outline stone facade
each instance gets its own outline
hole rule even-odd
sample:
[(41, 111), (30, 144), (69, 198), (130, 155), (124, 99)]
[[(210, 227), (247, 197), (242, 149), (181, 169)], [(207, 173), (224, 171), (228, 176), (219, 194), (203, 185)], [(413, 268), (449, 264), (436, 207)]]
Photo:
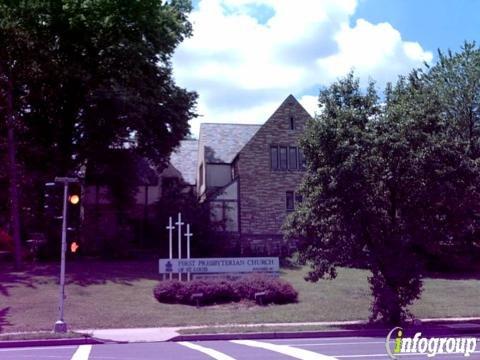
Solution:
[(304, 170), (298, 169), (291, 169), (277, 170), (272, 168), (272, 159), (271, 146), (277, 146), (287, 148), (287, 158), (289, 158), (289, 147), (299, 147), (299, 141), (307, 122), (311, 117), (291, 94), (244, 147), (237, 156), (234, 162), (239, 181), (239, 218), (242, 252), (250, 252), (279, 253), (281, 246), (281, 227), (287, 214), (286, 201), (286, 193), (296, 191), (304, 175)]
[(200, 128), (197, 170), (197, 195), (200, 201), (208, 202), (211, 210), (211, 222), (219, 225), (216, 231), (226, 243), (232, 243), (231, 249), (243, 255), (279, 255), (285, 248), (281, 228), (289, 211), (294, 211), (296, 201), (302, 200), (295, 195), (304, 175), (303, 163), (299, 143), (307, 122), (311, 117), (291, 94), (263, 125), (202, 123)]

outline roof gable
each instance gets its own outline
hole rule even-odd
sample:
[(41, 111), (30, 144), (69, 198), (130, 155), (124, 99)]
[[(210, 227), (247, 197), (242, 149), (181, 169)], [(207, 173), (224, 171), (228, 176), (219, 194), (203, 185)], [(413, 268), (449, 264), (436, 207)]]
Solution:
[(281, 104), (262, 126), (260, 130), (256, 132), (240, 151), (247, 149), (252, 142), (257, 141), (265, 142), (264, 136), (267, 132), (272, 133), (290, 130), (290, 117), (293, 117), (296, 125), (294, 132), (293, 130), (291, 136), (298, 137), (298, 133), (303, 133), (307, 121), (312, 119), (311, 115), (304, 108), (293, 95), (290, 94)]
[(182, 140), (179, 145), (171, 154), (170, 159), (170, 163), (175, 169), (179, 171), (183, 179), (187, 184), (194, 185), (196, 182), (196, 169), (198, 146), (198, 140)]
[(209, 163), (231, 163), (239, 152), (244, 146), (255, 134), (261, 127), (261, 125), (243, 124), (208, 123), (202, 123), (200, 127), (199, 144), (200, 148), (204, 147), (205, 155), (205, 161)]

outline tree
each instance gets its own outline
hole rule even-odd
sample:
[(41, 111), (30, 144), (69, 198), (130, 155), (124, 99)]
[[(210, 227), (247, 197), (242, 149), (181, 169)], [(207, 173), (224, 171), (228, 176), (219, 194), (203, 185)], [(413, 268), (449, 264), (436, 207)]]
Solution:
[(465, 42), (461, 49), (461, 52), (454, 54), (449, 50), (446, 55), (440, 51), (438, 53), (439, 61), (432, 67), (427, 67), (427, 71), (423, 73), (423, 79), (436, 93), (439, 99), (440, 105), (451, 123), (453, 133), (450, 135), (457, 141), (461, 141), (463, 146), (467, 147), (468, 154), (472, 158), (478, 158), (480, 155), (479, 141), (480, 129), (480, 50), (475, 43)]
[[(18, 269), (21, 265), (21, 255), (22, 251), (20, 221), (20, 197), (19, 190), (20, 184), (17, 157), (17, 143), (16, 138), (17, 130), (21, 127), (22, 117), (28, 109), (27, 97), (29, 89), (27, 85), (27, 81), (35, 81), (38, 74), (38, 67), (39, 61), (44, 60), (41, 41), (26, 30), (26, 24), (30, 22), (32, 18), (31, 8), (25, 9), (24, 16), (19, 18), (18, 13), (11, 8), (12, 3), (2, 3), (0, 7), (0, 97), (0, 131), (8, 140), (0, 142), (0, 148), (6, 148), (7, 155), (5, 161), (9, 166), (1, 173), (8, 174), (9, 202), (10, 222), (15, 246), (15, 264)], [(38, 54), (32, 58), (32, 53)]]
[[(129, 148), (131, 152), (146, 158), (161, 168), (172, 150), (189, 132), (188, 120), (195, 116), (194, 109), (196, 94), (176, 86), (172, 76), (170, 58), (177, 45), (191, 33), (191, 26), (187, 18), (191, 5), (189, 1), (183, 0), (164, 1), (160, 0), (133, 1), (113, 0), (87, 1), (66, 0), (32, 1), (11, 0), (2, 4), (3, 13), (16, 20), (10, 28), (28, 35), (32, 46), (26, 47), (25, 58), (36, 62), (37, 76), (24, 78), (22, 82), (17, 81), (13, 86), (23, 90), (24, 96), (15, 93), (14, 102), (22, 101), (23, 106), (17, 109), (16, 119), (21, 119), (18, 129), (18, 159), (22, 163), (25, 178), (35, 178), (37, 188), (45, 181), (57, 175), (78, 175), (86, 166), (101, 167), (99, 155), (110, 150)], [(31, 64), (6, 48), (5, 55), (25, 71)], [(12, 33), (0, 28), (2, 40), (15, 45), (16, 40)], [(8, 117), (2, 116), (2, 122)]]
[(320, 93), (319, 102), (322, 112), (308, 127), (302, 142), (309, 170), (301, 187), (304, 200), (301, 206), (288, 220), (285, 226), (287, 237), (303, 237), (300, 249), (301, 258), (312, 263), (312, 269), (307, 279), (313, 281), (326, 277), (335, 278), (337, 266), (356, 264), (361, 260), (371, 272), (369, 280), (373, 296), (371, 319), (398, 324), (408, 316), (407, 306), (420, 296), (422, 287), (423, 261), (421, 249), (458, 244), (467, 234), (478, 230), (478, 187), (479, 173), (473, 160), (465, 156), (465, 147), (451, 139), (452, 121), (442, 108), (439, 96), (423, 75), (414, 70), (407, 79), (400, 78), (395, 86), (387, 86), (384, 104), (380, 104), (372, 82), (365, 93), (361, 92), (358, 81), (351, 74)]
[(419, 79), (430, 92), (437, 100), (437, 112), (441, 113), (445, 123), (444, 130), (437, 140), (437, 149), (443, 149), (442, 159), (449, 164), (442, 170), (434, 174), (437, 181), (431, 188), (438, 194), (443, 193), (441, 208), (436, 215), (439, 220), (430, 228), (429, 235), (441, 240), (441, 244), (424, 250), (438, 258), (443, 259), (443, 266), (466, 268), (471, 268), (470, 264), (478, 263), (480, 247), (480, 222), (478, 168), (480, 156), (480, 49), (473, 43), (465, 42), (460, 52), (454, 54), (449, 50), (446, 55), (439, 50), (439, 61), (419, 73)]

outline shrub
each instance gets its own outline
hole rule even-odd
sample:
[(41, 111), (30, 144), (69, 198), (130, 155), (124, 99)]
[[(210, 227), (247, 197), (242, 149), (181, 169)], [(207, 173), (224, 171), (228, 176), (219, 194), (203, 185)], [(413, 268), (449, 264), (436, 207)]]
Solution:
[(262, 292), (266, 293), (263, 299), (263, 303), (267, 304), (271, 303), (280, 304), (292, 303), (297, 301), (298, 294), (294, 288), (286, 281), (278, 278), (274, 278), (262, 275), (255, 274), (244, 278), (236, 282), (236, 288), (239, 294), (240, 298), (244, 299), (255, 300), (255, 293)]
[(289, 283), (281, 279), (269, 277), (262, 275), (251, 275), (236, 281), (219, 280), (203, 281), (180, 282), (176, 280), (169, 280), (161, 282), (154, 288), (154, 296), (159, 302), (166, 303), (176, 303), (193, 305), (197, 302), (192, 299), (192, 295), (198, 293), (202, 293), (201, 304), (208, 305), (221, 303), (234, 302), (241, 300), (255, 300), (255, 294), (259, 292), (266, 292), (261, 303), (266, 304), (274, 303), (279, 304), (293, 303), (297, 301), (298, 293)]
[(175, 280), (168, 280), (162, 282), (155, 287), (154, 291), (154, 295), (157, 300), (161, 302), (168, 303), (175, 303), (180, 302), (181, 297), (182, 283)]

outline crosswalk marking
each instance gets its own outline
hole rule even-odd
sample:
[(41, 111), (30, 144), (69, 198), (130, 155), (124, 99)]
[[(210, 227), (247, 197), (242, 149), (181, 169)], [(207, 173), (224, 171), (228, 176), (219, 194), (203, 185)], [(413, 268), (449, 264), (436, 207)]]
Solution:
[(223, 353), (213, 349), (201, 346), (200, 345), (189, 342), (177, 342), (177, 344), (179, 344), (194, 350), (196, 350), (210, 356), (211, 357), (217, 360), (235, 360), (235, 359)]
[(92, 347), (92, 345), (80, 345), (75, 352), (72, 357), (71, 360), (88, 360)]
[(248, 346), (260, 348), (280, 353), (297, 359), (306, 360), (338, 360), (334, 357), (333, 357), (306, 350), (300, 348), (292, 347), (288, 345), (279, 345), (270, 343), (251, 340), (233, 340), (230, 342), (234, 343)]

